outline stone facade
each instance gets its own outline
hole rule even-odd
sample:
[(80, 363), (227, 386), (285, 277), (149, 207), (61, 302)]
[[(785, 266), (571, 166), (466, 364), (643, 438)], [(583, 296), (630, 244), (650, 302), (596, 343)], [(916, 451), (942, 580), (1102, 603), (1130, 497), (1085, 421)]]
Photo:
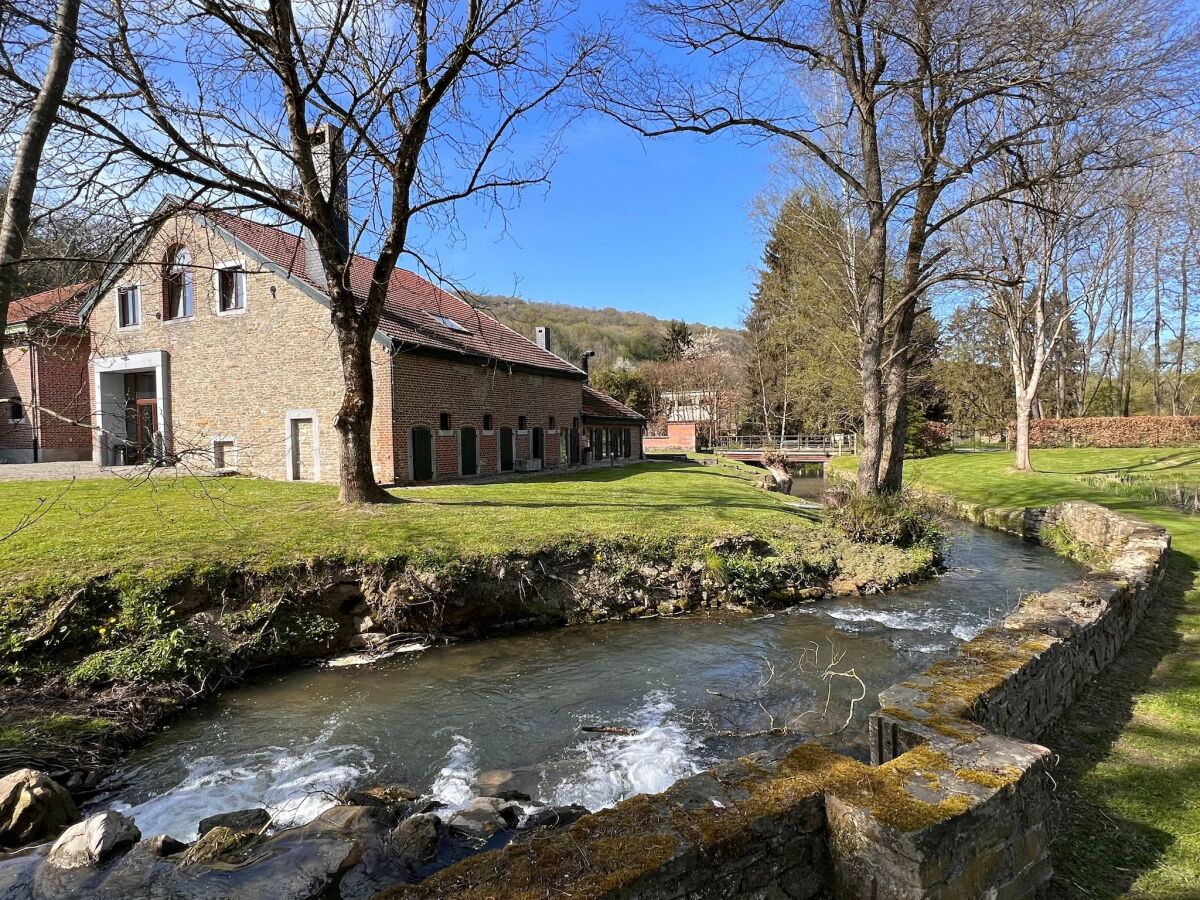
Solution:
[[(465, 860), (420, 884), (396, 886), (387, 896), (406, 898), (514, 898), (568, 893), (577, 898), (672, 900), (741, 896), (763, 898), (833, 897), (878, 900), (955, 900), (1031, 898), (1042, 892), (1051, 874), (1049, 853), (1050, 751), (1031, 742), (1059, 717), (1090, 678), (1111, 661), (1140, 621), (1164, 573), (1170, 542), (1164, 530), (1091, 504), (1069, 503), (997, 517), (1005, 527), (1032, 536), (1045, 527), (1059, 528), (1100, 563), (1091, 575), (1027, 602), (1006, 620), (963, 646), (957, 656), (883, 693), (871, 721), (871, 766), (811, 745), (741, 760), (682, 781), (660, 796), (635, 797), (541, 839)], [(985, 510), (974, 507), (957, 509), (971, 519), (986, 520)]]
[[(99, 424), (94, 451), (98, 463), (113, 464), (131, 436), (127, 413), (129, 377), (145, 374), (147, 398), (158, 402), (144, 414), (156, 417), (161, 439), (182, 464), (204, 468), (216, 465), (270, 478), (336, 481), (339, 474), (339, 437), (332, 425), (343, 395), (341, 368), (328, 308), (308, 290), (250, 253), (202, 217), (179, 213), (161, 227), (139, 254), (139, 261), (113, 280), (88, 313), (94, 361), (89, 391)], [(513, 469), (533, 455), (535, 440), (541, 443), (543, 468), (567, 464), (565, 430), (581, 426), (581, 376), (507, 363), (441, 355), (409, 348), (394, 354), (378, 340), (372, 346), (375, 392), (372, 447), (376, 474), (382, 481), (413, 482), (413, 428), (431, 432), (434, 481), (499, 472), (501, 429), (512, 429)], [(165, 300), (164, 261), (180, 247), (188, 249), (192, 296), (191, 316), (173, 318)], [(218, 272), (233, 263), (244, 270), (244, 305), (234, 312), (219, 309)], [(141, 312), (135, 325), (120, 321), (120, 292), (132, 287), (138, 290)], [(463, 472), (463, 439), (476, 441), (476, 471)]]

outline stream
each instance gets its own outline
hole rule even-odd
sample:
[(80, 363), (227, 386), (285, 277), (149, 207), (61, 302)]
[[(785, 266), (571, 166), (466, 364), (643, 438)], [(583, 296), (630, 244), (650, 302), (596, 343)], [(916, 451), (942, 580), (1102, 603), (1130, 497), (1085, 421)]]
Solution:
[[(973, 526), (952, 523), (948, 572), (932, 581), (877, 597), (851, 597), (762, 614), (718, 613), (564, 628), (439, 647), (353, 668), (306, 668), (233, 690), (167, 729), (131, 757), (93, 808), (112, 806), (134, 816), (143, 834), (193, 839), (202, 816), (265, 805), (276, 829), (309, 821), (332, 803), (333, 793), (350, 786), (404, 781), (455, 809), (498, 786), (525, 791), (544, 803), (578, 803), (595, 811), (636, 793), (661, 791), (676, 780), (756, 747), (742, 735), (784, 723), (803, 736), (865, 760), (867, 715), (876, 708), (879, 691), (924, 669), (1012, 610), (1023, 594), (1048, 589), (1076, 576), (1079, 568), (1042, 548)], [(586, 725), (617, 726), (628, 734), (592, 734), (580, 731)]]

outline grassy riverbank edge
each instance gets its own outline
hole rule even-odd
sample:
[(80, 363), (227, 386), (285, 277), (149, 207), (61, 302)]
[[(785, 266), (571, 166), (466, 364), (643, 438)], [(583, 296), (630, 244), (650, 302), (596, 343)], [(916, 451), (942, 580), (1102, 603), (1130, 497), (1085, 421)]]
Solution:
[[(23, 766), (46, 769), (84, 791), (112, 761), (167, 720), (229, 685), (265, 670), (292, 667), (342, 650), (378, 647), (397, 635), (432, 640), (481, 637), (494, 631), (663, 615), (717, 608), (793, 602), (833, 593), (884, 590), (929, 576), (939, 563), (936, 549), (853, 544), (787, 499), (752, 488), (758, 473), (739, 467), (645, 465), (511, 482), (396, 492), (403, 502), (378, 509), (342, 510), (331, 497), (314, 501), (312, 488), (237, 479), (210, 484), (81, 482), (82, 505), (55, 507), (9, 540), (17, 555), (41, 553), (44, 577), (16, 576), (0, 563), (8, 592), (0, 610), (0, 708), (0, 772)], [(44, 532), (80, 516), (107, 494), (110, 509), (116, 496), (138, 534), (159, 533), (144, 558), (164, 558), (181, 530), (240, 520), (240, 544), (221, 555), (201, 552), (209, 543), (198, 533), (178, 542), (191, 558), (159, 567), (102, 534), (97, 553), (109, 566), (88, 563), (72, 571), (72, 553), (87, 548), (76, 533)], [(19, 497), (0, 499), (0, 520), (21, 514)], [(26, 495), (50, 488), (25, 485)], [(306, 530), (324, 517), (324, 529)], [(294, 516), (291, 529), (277, 519)]]
[[(1176, 508), (1134, 496), (1120, 487), (1122, 475), (1165, 482), (1200, 483), (1200, 450), (1178, 449), (1049, 450), (1033, 451), (1034, 473), (1014, 471), (1010, 452), (944, 454), (906, 463), (906, 478), (916, 489), (974, 503), (1000, 521), (1026, 507), (1043, 507), (1067, 500), (1087, 500), (1165, 527), (1172, 534), (1173, 546), (1167, 577), (1159, 599), (1121, 657), (1042, 741), (1059, 755), (1059, 829), (1054, 845), (1054, 896), (1068, 898), (1129, 897), (1195, 898), (1200, 880), (1200, 584), (1196, 581), (1200, 554), (1200, 520)], [(855, 460), (838, 460), (837, 469), (853, 468)]]

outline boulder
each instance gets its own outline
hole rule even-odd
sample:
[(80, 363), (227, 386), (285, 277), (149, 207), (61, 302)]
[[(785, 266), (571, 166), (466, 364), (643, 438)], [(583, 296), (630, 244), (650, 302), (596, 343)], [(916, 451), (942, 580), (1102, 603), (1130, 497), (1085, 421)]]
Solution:
[(204, 818), (199, 823), (197, 836), (202, 837), (210, 831), (217, 827), (225, 827), (237, 832), (250, 832), (261, 833), (270, 822), (271, 817), (266, 809), (254, 808), (217, 814)]
[(528, 817), (524, 824), (525, 829), (566, 827), (591, 812), (581, 805), (571, 804), (564, 806), (552, 806), (539, 810)]
[(0, 847), (14, 848), (28, 843), (49, 839), (66, 827), (80, 821), (80, 814), (68, 791), (43, 773), (25, 767), (0, 778)]
[(238, 830), (222, 825), (216, 825), (208, 830), (181, 855), (179, 861), (180, 866), (190, 866), (201, 863), (209, 863), (228, 858), (234, 853), (243, 858), (245, 848), (255, 843), (258, 834), (252, 831)]
[(450, 818), (448, 824), (450, 829), (476, 838), (486, 838), (499, 831), (513, 828), (518, 822), (520, 815), (520, 808), (512, 803), (496, 797), (480, 797), (471, 801), (467, 806)]
[(389, 835), (389, 842), (396, 856), (412, 870), (416, 870), (432, 861), (436, 856), (439, 842), (443, 828), (441, 821), (435, 814), (417, 814), (401, 822)]
[(132, 819), (114, 810), (109, 810), (94, 815), (68, 828), (53, 845), (47, 857), (47, 863), (58, 868), (67, 869), (82, 868), (99, 864), (136, 844), (141, 839), (141, 833)]

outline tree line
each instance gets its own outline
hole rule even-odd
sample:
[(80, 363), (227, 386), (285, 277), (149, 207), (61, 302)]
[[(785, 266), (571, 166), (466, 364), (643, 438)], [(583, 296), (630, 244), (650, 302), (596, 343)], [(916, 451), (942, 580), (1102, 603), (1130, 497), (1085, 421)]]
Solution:
[[(230, 208), (301, 227), (320, 256), (346, 388), (334, 425), (340, 440), (343, 500), (385, 501), (371, 466), (369, 442), (374, 393), (369, 354), (391, 272), (403, 259), (439, 268), (412, 239), (415, 227), (455, 229), (457, 204), (474, 199), (502, 212), (526, 187), (544, 184), (573, 120), (584, 114), (607, 116), (648, 137), (728, 133), (776, 143), (794, 182), (771, 255), (794, 240), (815, 248), (811, 267), (769, 258), (746, 328), (762, 370), (757, 375), (764, 425), (787, 427), (789, 404), (813, 394), (829, 394), (825, 413), (862, 431), (858, 486), (871, 493), (900, 488), (910, 416), (930, 376), (934, 302), (979, 303), (998, 323), (1012, 380), (1019, 433), (1044, 395), (1047, 372), (1067, 367), (1072, 341), (1086, 345), (1074, 366), (1085, 394), (1116, 390), (1116, 408), (1132, 410), (1139, 389), (1147, 259), (1157, 267), (1155, 320), (1153, 393), (1159, 405), (1185, 402), (1168, 373), (1175, 302), (1166, 276), (1176, 232), (1154, 237), (1164, 172), (1193, 156), (1196, 18), (1180, 0), (1073, 0), (1015, 4), (984, 0), (696, 0), (680, 4), (643, 0), (618, 21), (588, 14), (567, 0), (331, 0), (318, 4), (288, 0), (59, 0), (54, 4), (12, 0), (0, 8), (0, 132), (13, 158), (0, 228), (0, 334), (39, 229), (68, 209), (144, 220), (168, 194), (205, 207)], [(346, 273), (359, 249), (374, 261), (365, 298), (354, 294)], [(330, 140), (345, 153), (327, 156)]]

